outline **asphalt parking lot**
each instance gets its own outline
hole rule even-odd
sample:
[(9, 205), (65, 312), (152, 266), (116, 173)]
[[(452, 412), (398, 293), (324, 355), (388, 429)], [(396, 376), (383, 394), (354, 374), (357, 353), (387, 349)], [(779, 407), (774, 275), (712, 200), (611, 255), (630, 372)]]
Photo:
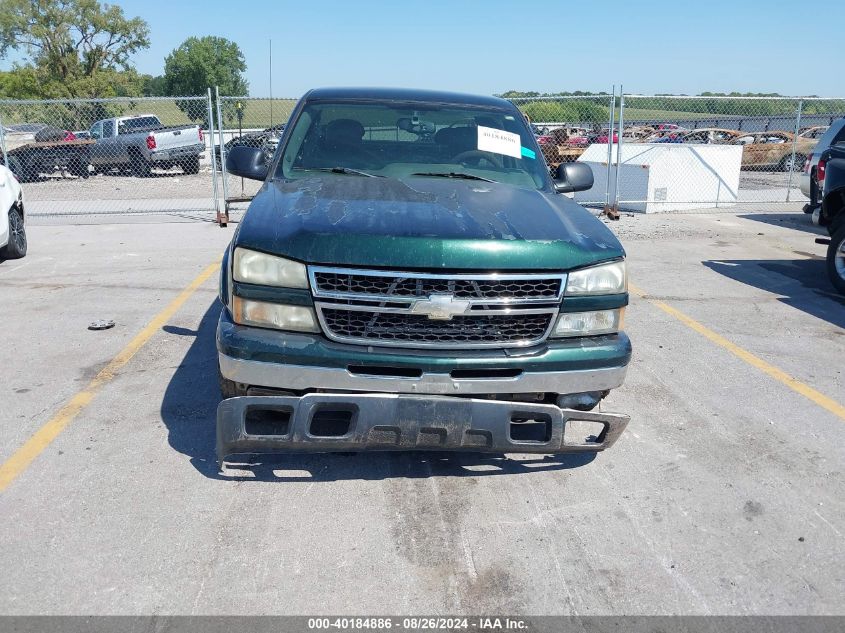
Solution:
[[(7, 614), (310, 614), (314, 613), (717, 614), (842, 614), (845, 591), (845, 484), (841, 472), (845, 463), (845, 300), (833, 294), (824, 270), (823, 250), (806, 215), (774, 209), (766, 212), (624, 217), (612, 226), (628, 251), (634, 292), (625, 323), (636, 350), (626, 383), (609, 397), (604, 409), (630, 413), (632, 422), (616, 446), (599, 456), (502, 456), (415, 454), (282, 456), (218, 471), (214, 453), (214, 414), (219, 401), (214, 334), (218, 313), (215, 267), (234, 229), (186, 218), (140, 217), (130, 224), (85, 217), (29, 224), (29, 257), (0, 264), (0, 421), (0, 566), (0, 612)], [(116, 327), (99, 332), (86, 329), (95, 319), (114, 319)]]

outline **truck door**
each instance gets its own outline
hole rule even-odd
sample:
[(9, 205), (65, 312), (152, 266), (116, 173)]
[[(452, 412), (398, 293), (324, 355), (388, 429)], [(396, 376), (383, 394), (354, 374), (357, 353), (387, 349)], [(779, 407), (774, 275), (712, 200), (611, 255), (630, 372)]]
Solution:
[(91, 137), (95, 142), (95, 144), (89, 148), (89, 160), (92, 165), (96, 167), (105, 164), (101, 157), (102, 151), (103, 121), (98, 121), (92, 125), (89, 131)]
[(120, 165), (126, 162), (126, 158), (121, 150), (116, 133), (115, 119), (107, 119), (95, 124), (91, 129), (92, 138), (96, 141), (94, 146), (91, 151), (91, 161), (93, 165), (104, 167), (111, 165)]

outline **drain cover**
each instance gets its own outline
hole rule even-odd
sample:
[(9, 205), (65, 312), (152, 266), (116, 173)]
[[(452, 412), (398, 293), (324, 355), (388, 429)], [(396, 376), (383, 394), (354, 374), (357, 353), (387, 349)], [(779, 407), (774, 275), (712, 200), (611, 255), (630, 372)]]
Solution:
[(91, 330), (103, 330), (111, 328), (115, 326), (115, 322), (112, 320), (104, 320), (100, 319), (93, 322), (89, 324), (88, 329)]

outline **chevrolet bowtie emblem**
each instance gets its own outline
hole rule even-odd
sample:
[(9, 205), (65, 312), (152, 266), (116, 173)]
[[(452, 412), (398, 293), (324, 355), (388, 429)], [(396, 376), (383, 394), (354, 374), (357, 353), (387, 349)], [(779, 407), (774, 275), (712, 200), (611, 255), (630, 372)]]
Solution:
[(430, 320), (450, 320), (456, 315), (460, 315), (466, 313), (470, 306), (470, 302), (465, 300), (455, 300), (454, 296), (450, 294), (434, 294), (425, 299), (419, 299), (413, 305), (411, 312), (417, 314), (426, 314)]

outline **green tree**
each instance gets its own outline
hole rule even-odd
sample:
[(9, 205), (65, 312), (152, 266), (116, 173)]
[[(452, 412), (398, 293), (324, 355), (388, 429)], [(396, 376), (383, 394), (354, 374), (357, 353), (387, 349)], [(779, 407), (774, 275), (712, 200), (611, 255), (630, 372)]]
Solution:
[(148, 75), (141, 75), (142, 87), (142, 92), (143, 96), (166, 96), (165, 78), (161, 75), (156, 76)]
[[(237, 44), (224, 38), (212, 36), (206, 36), (201, 38), (193, 37), (187, 39), (165, 58), (164, 86), (166, 94), (172, 96), (204, 95), (209, 87), (219, 87), (220, 95), (233, 96), (245, 96), (248, 92), (248, 84), (243, 75), (246, 69), (246, 65), (243, 54)], [(177, 101), (177, 105), (193, 120), (204, 120), (207, 116), (206, 103), (198, 101)]]
[(606, 123), (609, 117), (609, 110), (607, 106), (584, 100), (572, 99), (574, 100), (548, 101), (536, 101), (519, 104), (520, 109), (530, 117), (531, 121), (536, 123), (561, 122), (599, 124)]
[[(142, 84), (129, 62), (133, 54), (149, 46), (149, 27), (140, 17), (127, 18), (120, 6), (103, 4), (96, 0), (0, 0), (0, 58), (6, 58), (12, 51), (25, 62), (9, 71), (19, 76), (18, 83), (34, 78), (37, 82), (27, 96), (56, 97), (102, 97), (140, 94)], [(15, 85), (16, 81), (6, 81), (6, 90)]]

